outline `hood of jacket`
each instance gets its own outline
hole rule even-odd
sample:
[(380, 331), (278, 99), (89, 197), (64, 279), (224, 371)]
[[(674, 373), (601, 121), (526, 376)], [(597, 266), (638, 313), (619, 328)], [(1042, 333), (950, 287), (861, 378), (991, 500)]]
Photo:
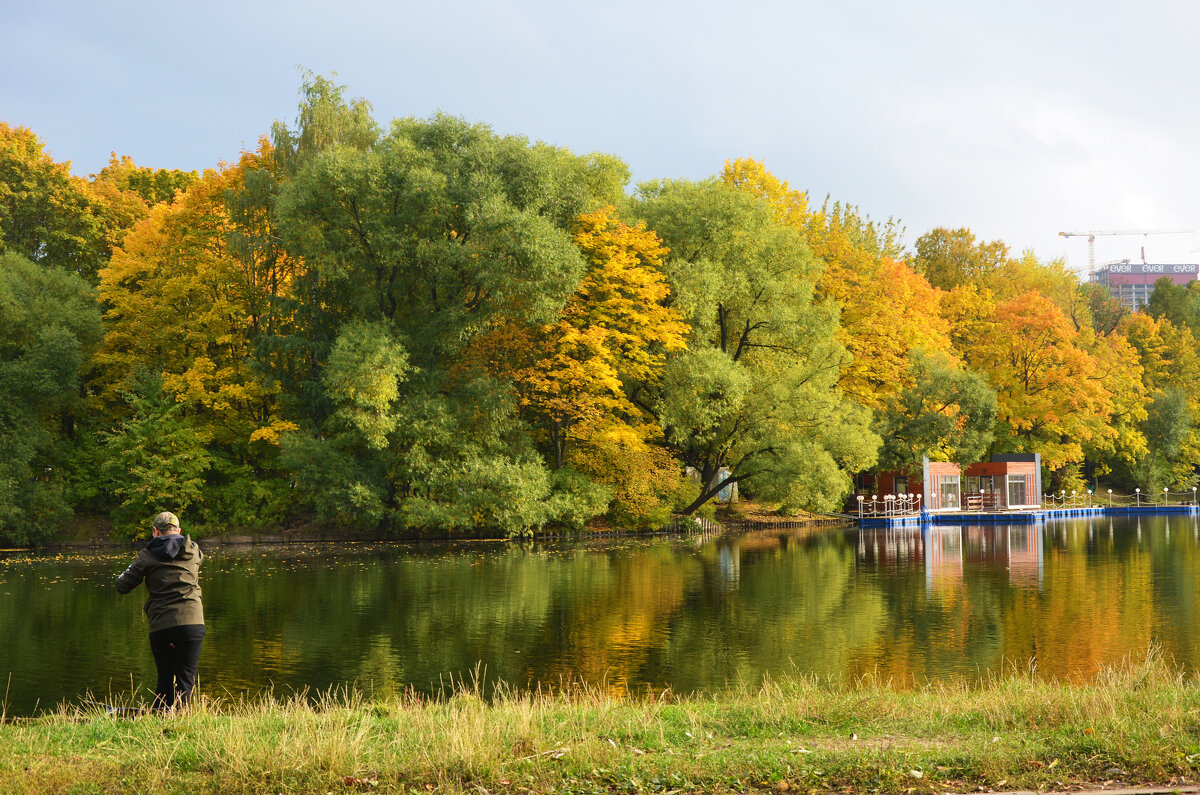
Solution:
[(149, 553), (162, 560), (184, 560), (190, 557), (191, 553), (188, 549), (191, 540), (186, 536), (176, 533), (170, 533), (153, 538), (145, 548)]

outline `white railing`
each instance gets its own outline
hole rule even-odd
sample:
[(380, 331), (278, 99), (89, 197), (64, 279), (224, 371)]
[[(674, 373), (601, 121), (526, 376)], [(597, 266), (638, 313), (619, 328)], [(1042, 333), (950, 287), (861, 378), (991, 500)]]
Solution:
[(1131, 494), (1115, 493), (1111, 488), (1097, 494), (1093, 494), (1093, 490), (1068, 492), (1064, 490), (1043, 495), (1042, 500), (1043, 508), (1051, 509), (1103, 507), (1198, 506), (1197, 489), (1173, 491), (1165, 487), (1161, 493), (1146, 491), (1136, 487)]
[(869, 500), (866, 495), (857, 495), (859, 518), (870, 517), (897, 517), (915, 515), (920, 514), (922, 495), (906, 493), (899, 494), (870, 495)]

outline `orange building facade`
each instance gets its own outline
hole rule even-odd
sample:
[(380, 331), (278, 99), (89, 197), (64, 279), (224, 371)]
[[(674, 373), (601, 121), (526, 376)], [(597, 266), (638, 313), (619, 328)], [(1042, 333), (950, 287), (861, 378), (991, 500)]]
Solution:
[(875, 473), (873, 489), (877, 495), (898, 494), (920, 495), (922, 508), (929, 511), (998, 511), (1041, 507), (1040, 454), (993, 455), (990, 461), (971, 464), (965, 470), (955, 462), (932, 462), (926, 457), (920, 470), (888, 471)]

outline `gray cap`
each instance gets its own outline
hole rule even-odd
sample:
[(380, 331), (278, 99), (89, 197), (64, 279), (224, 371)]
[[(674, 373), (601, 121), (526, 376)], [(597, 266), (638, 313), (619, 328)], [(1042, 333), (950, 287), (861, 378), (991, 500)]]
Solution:
[(179, 521), (175, 514), (165, 511), (158, 514), (153, 521), (153, 527), (160, 532), (169, 532), (172, 528), (176, 530), (181, 530)]

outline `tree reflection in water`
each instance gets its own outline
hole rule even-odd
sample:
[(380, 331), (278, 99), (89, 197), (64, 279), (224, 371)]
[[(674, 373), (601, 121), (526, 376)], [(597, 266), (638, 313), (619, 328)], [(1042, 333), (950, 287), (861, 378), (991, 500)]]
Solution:
[[(1098, 516), (1036, 525), (763, 532), (707, 538), (564, 543), (475, 543), (211, 547), (203, 580), (209, 629), (201, 664), (201, 687), (208, 692), (240, 694), (353, 684), (371, 693), (406, 689), (435, 693), (453, 678), (477, 675), (523, 687), (553, 687), (580, 680), (614, 689), (696, 691), (803, 673), (842, 678), (868, 674), (899, 683), (974, 677), (1034, 661), (1040, 673), (1079, 680), (1154, 643), (1189, 669), (1200, 660), (1200, 636), (1192, 631), (1199, 608), (1200, 536), (1195, 517), (1147, 517), (1138, 522)], [(0, 677), (12, 674), (7, 713), (22, 714), (91, 692), (103, 695), (154, 681), (138, 600), (118, 599), (111, 583), (128, 554), (85, 554), (0, 556)]]

